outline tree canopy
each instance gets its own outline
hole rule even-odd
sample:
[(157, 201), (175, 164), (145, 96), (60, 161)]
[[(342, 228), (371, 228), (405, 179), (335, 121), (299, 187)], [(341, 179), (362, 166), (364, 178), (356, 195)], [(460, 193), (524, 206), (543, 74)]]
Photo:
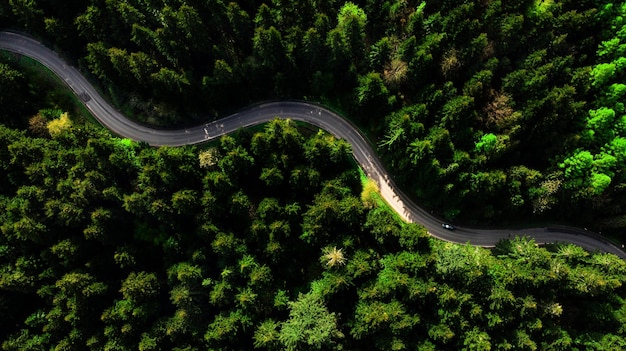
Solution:
[[(403, 223), (379, 200), (371, 183), (362, 186), (347, 143), (318, 130), (281, 119), (227, 136), (205, 146), (157, 148), (115, 137), (91, 124), (75, 98), (45, 70), (20, 55), (1, 53), (0, 70), (0, 342), (3, 350), (353, 350), (514, 349), (518, 350), (626, 349), (625, 262), (612, 255), (588, 252), (568, 244), (541, 246), (522, 237), (503, 241), (492, 250), (436, 241), (419, 225)], [(624, 112), (624, 4), (604, 1), (285, 1), (71, 0), (59, 5), (49, 1), (13, 0), (0, 2), (0, 22), (38, 37), (86, 73), (121, 111), (141, 122), (165, 127), (184, 125), (223, 115), (250, 103), (268, 99), (291, 98), (318, 100), (341, 111), (368, 132), (394, 179), (413, 198), (436, 213), (457, 221), (521, 221), (556, 218), (601, 228), (625, 228), (624, 168), (626, 144)]]
[[(474, 221), (523, 221), (526, 216), (566, 219), (598, 230), (624, 227), (623, 159), (621, 151), (624, 106), (620, 99), (626, 90), (623, 81), (622, 4), (605, 1), (522, 1), (515, 4), (498, 1), (271, 1), (260, 4), (249, 1), (226, 2), (109, 0), (103, 1), (66, 1), (62, 8), (46, 2), (11, 1), (0, 6), (0, 18), (9, 26), (23, 29), (62, 50), (71, 60), (91, 74), (122, 110), (143, 122), (161, 126), (183, 125), (225, 114), (250, 103), (269, 99), (300, 98), (324, 102), (342, 111), (371, 133), (388, 168), (410, 196), (451, 220)], [(10, 102), (15, 94), (28, 95), (20, 75), (0, 68), (6, 86), (16, 86), (1, 95)], [(594, 159), (587, 165), (579, 162), (588, 151)]]
[(156, 148), (111, 136), (108, 132), (83, 123), (43, 135), (32, 129), (20, 131), (0, 125), (0, 161), (5, 177), (0, 186), (0, 311), (2, 315), (0, 341), (3, 350), (174, 350), (197, 349), (321, 350), (458, 349), (526, 349), (619, 348), (626, 345), (623, 284), (626, 280), (626, 263), (613, 255), (589, 253), (572, 245), (539, 246), (522, 237), (502, 242), (493, 250), (440, 242), (429, 237), (422, 226), (401, 222), (377, 198), (370, 185), (363, 188), (345, 142), (286, 120), (275, 120), (253, 131), (244, 130), (202, 147)]

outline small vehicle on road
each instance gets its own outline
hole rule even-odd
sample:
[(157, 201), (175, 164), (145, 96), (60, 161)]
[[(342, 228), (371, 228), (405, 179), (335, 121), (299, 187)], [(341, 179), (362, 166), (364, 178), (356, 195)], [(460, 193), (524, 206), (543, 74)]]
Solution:
[(85, 92), (83, 92), (79, 94), (79, 96), (83, 102), (87, 102), (91, 100), (91, 99), (90, 95)]
[(455, 230), (455, 227), (453, 225), (445, 223), (443, 223), (442, 226), (444, 229), (451, 230)]

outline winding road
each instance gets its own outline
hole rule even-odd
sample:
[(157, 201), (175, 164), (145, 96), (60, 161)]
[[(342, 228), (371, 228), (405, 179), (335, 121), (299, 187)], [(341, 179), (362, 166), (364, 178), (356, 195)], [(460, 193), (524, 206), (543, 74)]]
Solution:
[(394, 183), (387, 173), (371, 146), (354, 125), (338, 115), (321, 106), (309, 102), (295, 101), (281, 101), (257, 105), (212, 122), (185, 129), (170, 130), (154, 129), (131, 121), (106, 102), (102, 97), (77, 69), (69, 65), (54, 52), (35, 40), (22, 34), (10, 32), (0, 32), (0, 49), (27, 56), (41, 63), (57, 75), (81, 100), (86, 107), (100, 123), (118, 135), (155, 146), (169, 145), (178, 146), (202, 143), (243, 128), (263, 123), (275, 118), (288, 118), (314, 125), (351, 144), (354, 157), (368, 176), (378, 184), (382, 196), (405, 221), (422, 224), (432, 236), (450, 242), (486, 247), (493, 247), (499, 240), (519, 236), (530, 236), (539, 244), (562, 242), (576, 244), (590, 251), (600, 251), (612, 253), (626, 260), (626, 253), (618, 247), (600, 236), (581, 229), (560, 227), (519, 229), (485, 230), (458, 227), (454, 230), (442, 229), (442, 220), (433, 216), (412, 202)]

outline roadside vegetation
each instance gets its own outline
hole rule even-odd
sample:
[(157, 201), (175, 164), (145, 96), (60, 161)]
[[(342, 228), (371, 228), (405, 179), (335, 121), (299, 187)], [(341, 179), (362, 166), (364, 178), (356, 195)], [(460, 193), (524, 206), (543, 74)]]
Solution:
[(158, 1), (116, 0), (65, 1), (62, 7), (49, 2), (19, 0), (0, 3), (0, 17), (6, 24), (40, 37), (80, 66), (123, 111), (143, 122), (161, 126), (182, 125), (220, 116), (252, 103), (268, 99), (293, 98), (315, 100), (341, 110), (375, 139), (385, 163), (403, 189), (420, 203), (451, 220), (480, 223), (524, 222), (528, 219), (562, 221), (618, 234), (626, 225), (624, 162), (623, 103), (623, 4), (606, 1), (405, 1), (266, 1)]
[[(350, 156), (350, 146), (321, 131), (278, 120), (201, 146), (159, 149), (114, 136), (89, 122), (74, 97), (45, 71), (14, 55), (2, 53), (0, 64), (0, 317), (0, 345), (3, 350), (429, 350), (441, 349), (506, 350), (626, 349), (626, 262), (610, 254), (592, 254), (572, 245), (541, 246), (517, 237), (489, 250), (431, 240), (422, 226), (403, 223), (377, 196), (374, 183), (363, 178)], [(13, 0), (0, 2), (0, 22), (41, 38), (81, 68), (111, 100), (140, 121), (159, 126), (180, 126), (215, 117), (263, 99), (302, 98), (322, 102), (344, 113), (368, 132), (398, 184), (419, 203), (455, 221), (490, 223), (552, 219), (575, 222), (593, 229), (613, 229), (616, 238), (626, 226), (625, 167), (623, 22), (626, 6), (602, 1), (290, 1), (206, 1), (72, 0), (63, 2)]]
[(360, 174), (352, 162), (348, 145), (320, 131), (304, 137), (293, 121), (276, 119), (253, 133), (243, 131), (203, 147), (155, 148), (111, 136), (107, 130), (69, 121), (61, 114), (37, 128), (15, 129), (0, 125), (0, 164), (3, 176), (0, 183), (0, 344), (3, 350), (320, 350), (508, 349), (525, 350), (617, 349), (626, 347), (624, 290), (626, 262), (610, 254), (592, 254), (572, 245), (541, 247), (523, 238), (502, 242), (493, 250), (444, 243), (429, 237), (422, 226), (400, 222), (379, 200), (371, 182), (362, 186)]

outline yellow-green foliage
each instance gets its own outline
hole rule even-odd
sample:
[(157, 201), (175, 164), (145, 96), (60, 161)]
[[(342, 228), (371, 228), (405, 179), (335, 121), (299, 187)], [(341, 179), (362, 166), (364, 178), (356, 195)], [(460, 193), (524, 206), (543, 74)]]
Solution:
[(361, 195), (361, 199), (364, 205), (369, 208), (374, 207), (377, 203), (379, 190), (377, 184), (372, 180), (368, 178), (363, 181), (363, 189)]
[(67, 112), (61, 114), (59, 118), (48, 122), (47, 126), (49, 134), (54, 138), (61, 134), (62, 132), (71, 128), (72, 123)]

